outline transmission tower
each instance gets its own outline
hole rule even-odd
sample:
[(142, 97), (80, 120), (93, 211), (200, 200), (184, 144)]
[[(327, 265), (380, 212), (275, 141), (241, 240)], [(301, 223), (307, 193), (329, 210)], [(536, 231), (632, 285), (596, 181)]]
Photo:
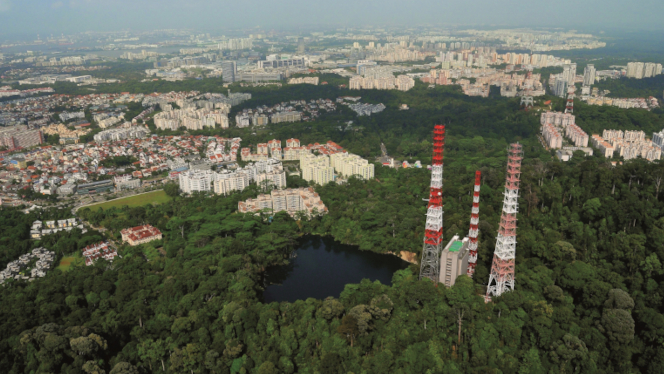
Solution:
[(534, 101), (533, 96), (522, 96), (521, 99), (520, 104), (521, 106), (525, 106), (526, 110), (529, 107), (533, 107), (534, 105)]
[(469, 240), (468, 248), (469, 252), (468, 262), (467, 275), (472, 278), (474, 273), (477, 260), (478, 236), (479, 208), (480, 185), (481, 173), (480, 171), (476, 171), (475, 178), (475, 182), (473, 196), (473, 204), (471, 212), (470, 227), (468, 236)]
[(566, 106), (565, 113), (568, 113), (573, 114), (573, 108), (574, 102), (573, 104), (574, 96), (574, 92), (575, 91), (572, 90), (568, 91), (568, 95), (567, 102)]
[(514, 289), (515, 273), (516, 225), (517, 217), (520, 175), (520, 171), (522, 159), (522, 146), (518, 143), (511, 144), (508, 156), (507, 171), (502, 214), (497, 238), (489, 281), (485, 300), (490, 302), (491, 296), (499, 296), (503, 293)]
[(440, 259), (442, 248), (443, 212), (442, 194), (443, 178), (443, 152), (445, 140), (445, 125), (435, 125), (434, 130), (433, 155), (432, 164), (432, 174), (430, 188), (430, 195), (428, 205), (425, 232), (421, 262), (420, 279), (427, 278), (431, 279), (436, 285), (439, 283)]

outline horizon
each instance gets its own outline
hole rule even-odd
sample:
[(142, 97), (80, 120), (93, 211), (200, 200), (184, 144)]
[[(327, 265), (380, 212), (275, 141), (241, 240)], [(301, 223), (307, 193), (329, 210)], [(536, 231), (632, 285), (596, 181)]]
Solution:
[[(664, 2), (649, 1), (636, 7), (628, 3), (613, 1), (596, 6), (594, 1), (575, 2), (565, 0), (553, 9), (546, 2), (525, 6), (515, 2), (513, 6), (482, 0), (474, 0), (462, 4), (442, 4), (427, 0), (406, 3), (401, 1), (381, 2), (379, 10), (374, 2), (352, 2), (345, 0), (333, 3), (323, 2), (308, 3), (298, 0), (292, 0), (287, 3), (252, 2), (251, 4), (225, 1), (192, 0), (185, 3), (168, 0), (156, 2), (148, 0), (133, 2), (122, 0), (104, 2), (96, 0), (73, 0), (69, 1), (35, 0), (28, 5), (15, 0), (0, 0), (0, 33), (4, 35), (92, 32), (96, 31), (109, 32), (127, 30), (135, 32), (159, 29), (190, 29), (215, 31), (254, 28), (287, 30), (320, 29), (347, 27), (416, 27), (547, 28), (574, 29), (585, 32), (624, 32), (639, 31), (646, 32), (664, 29), (657, 14), (664, 14)], [(441, 12), (429, 11), (437, 8), (445, 9)]]

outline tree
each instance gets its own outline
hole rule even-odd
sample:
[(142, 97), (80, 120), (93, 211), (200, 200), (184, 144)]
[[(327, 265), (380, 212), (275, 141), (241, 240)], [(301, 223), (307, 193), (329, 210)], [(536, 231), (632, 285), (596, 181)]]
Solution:
[(118, 362), (109, 373), (110, 374), (139, 374), (139, 372), (137, 368), (129, 363), (125, 362)]
[(353, 315), (348, 314), (342, 318), (341, 324), (338, 328), (337, 331), (341, 334), (346, 337), (346, 339), (350, 341), (352, 348), (354, 341), (355, 337), (360, 333), (357, 320)]
[(328, 297), (322, 304), (317, 313), (318, 316), (327, 319), (325, 320), (330, 320), (339, 316), (344, 310), (344, 306), (337, 300), (333, 298)]
[(267, 361), (260, 365), (258, 369), (257, 374), (277, 374), (280, 372), (279, 371), (273, 363), (269, 361)]
[(565, 373), (567, 369), (567, 365), (571, 363), (577, 365), (573, 365), (573, 372), (578, 372), (579, 365), (588, 359), (588, 350), (585, 343), (577, 337), (570, 334), (565, 334), (562, 339), (558, 341), (552, 346), (551, 357), (554, 362), (560, 364), (560, 373)]
[(604, 331), (608, 336), (610, 340), (615, 341), (621, 344), (628, 344), (634, 339), (635, 327), (635, 323), (629, 311), (621, 309), (605, 309), (602, 316), (601, 323)]
[(332, 352), (324, 355), (319, 368), (322, 374), (340, 374), (345, 372), (342, 359), (337, 353)]
[(163, 188), (167, 195), (171, 197), (175, 197), (179, 195), (179, 187), (177, 184), (173, 183), (167, 183)]
[(101, 368), (100, 367), (97, 362), (93, 361), (87, 361), (82, 367), (83, 370), (88, 374), (106, 374), (106, 371)]
[(613, 289), (608, 292), (608, 298), (604, 304), (604, 307), (610, 309), (621, 309), (630, 310), (634, 308), (634, 301), (629, 294), (621, 289)]

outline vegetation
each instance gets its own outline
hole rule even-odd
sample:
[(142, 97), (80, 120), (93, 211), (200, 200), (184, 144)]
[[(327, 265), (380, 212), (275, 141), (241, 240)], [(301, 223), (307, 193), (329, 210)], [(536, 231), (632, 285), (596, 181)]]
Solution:
[(131, 196), (125, 198), (117, 199), (101, 203), (88, 206), (85, 208), (92, 210), (107, 210), (114, 207), (121, 207), (125, 206), (132, 207), (138, 207), (153, 204), (160, 204), (169, 202), (172, 198), (163, 190), (157, 190), (159, 191), (154, 191)]
[[(614, 167), (600, 156), (585, 158), (577, 154), (567, 163), (557, 162), (535, 139), (539, 126), (538, 113), (519, 110), (518, 99), (464, 97), (455, 87), (432, 88), (419, 84), (409, 92), (355, 91), (367, 103), (383, 102), (389, 109), (369, 117), (356, 117), (344, 108), (314, 122), (272, 125), (262, 130), (223, 130), (223, 135), (239, 135), (249, 144), (270, 139), (296, 137), (306, 143), (331, 139), (363, 157), (379, 156), (382, 142), (393, 156), (430, 163), (432, 123), (446, 123), (447, 134), (445, 152), (445, 239), (467, 232), (474, 170), (482, 170), (479, 261), (474, 279), (462, 275), (452, 289), (417, 280), (417, 265), (395, 273), (391, 287), (367, 281), (347, 286), (337, 299), (261, 303), (262, 273), (269, 266), (285, 264), (301, 235), (323, 235), (376, 252), (408, 250), (420, 254), (430, 173), (423, 169), (388, 169), (377, 166), (375, 180), (365, 182), (351, 178), (347, 184), (316, 187), (330, 214), (310, 220), (294, 220), (282, 212), (273, 216), (237, 214), (237, 203), (260, 193), (255, 186), (228, 196), (208, 195), (178, 196), (171, 186), (163, 194), (169, 204), (114, 204), (103, 209), (83, 208), (77, 214), (95, 226), (104, 226), (106, 238), (117, 240), (123, 228), (149, 222), (164, 232), (164, 240), (134, 247), (122, 246), (112, 265), (100, 259), (94, 266), (50, 271), (45, 278), (29, 283), (11, 282), (0, 291), (0, 367), (11, 373), (51, 372), (280, 373), (659, 373), (664, 371), (664, 268), (664, 205), (660, 191), (664, 165), (636, 159)], [(507, 145), (520, 140), (525, 152), (521, 188), (515, 290), (487, 303), (483, 300), (501, 211)], [(62, 233), (34, 243), (28, 239), (29, 227), (36, 214), (25, 215), (9, 207), (0, 212), (0, 256), (6, 262), (40, 244), (64, 256), (102, 238), (100, 233)], [(581, 105), (575, 106), (579, 126), (591, 133), (606, 128), (661, 130), (663, 113)], [(270, 88), (243, 105), (272, 104), (290, 99), (335, 98), (339, 88), (302, 85), (271, 93)], [(306, 186), (302, 179), (289, 177), (288, 186)], [(562, 109), (563, 101), (554, 98), (553, 109)], [(410, 111), (392, 109), (408, 103)]]
[(596, 83), (595, 87), (601, 90), (609, 90), (610, 92), (609, 97), (646, 97), (652, 96), (657, 98), (661, 101), (664, 90), (664, 75), (659, 75), (651, 78), (637, 79), (630, 78), (610, 79)]
[(63, 257), (60, 262), (56, 269), (57, 269), (63, 272), (69, 271), (72, 267), (84, 265), (84, 261), (83, 260), (80, 256), (73, 255), (71, 256)]

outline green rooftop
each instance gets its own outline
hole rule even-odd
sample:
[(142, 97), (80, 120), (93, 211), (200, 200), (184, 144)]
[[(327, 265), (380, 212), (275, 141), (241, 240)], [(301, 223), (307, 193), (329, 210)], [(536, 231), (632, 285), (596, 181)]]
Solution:
[(462, 241), (454, 241), (450, 247), (449, 246), (449, 251), (452, 252), (457, 252), (461, 249), (463, 245)]

